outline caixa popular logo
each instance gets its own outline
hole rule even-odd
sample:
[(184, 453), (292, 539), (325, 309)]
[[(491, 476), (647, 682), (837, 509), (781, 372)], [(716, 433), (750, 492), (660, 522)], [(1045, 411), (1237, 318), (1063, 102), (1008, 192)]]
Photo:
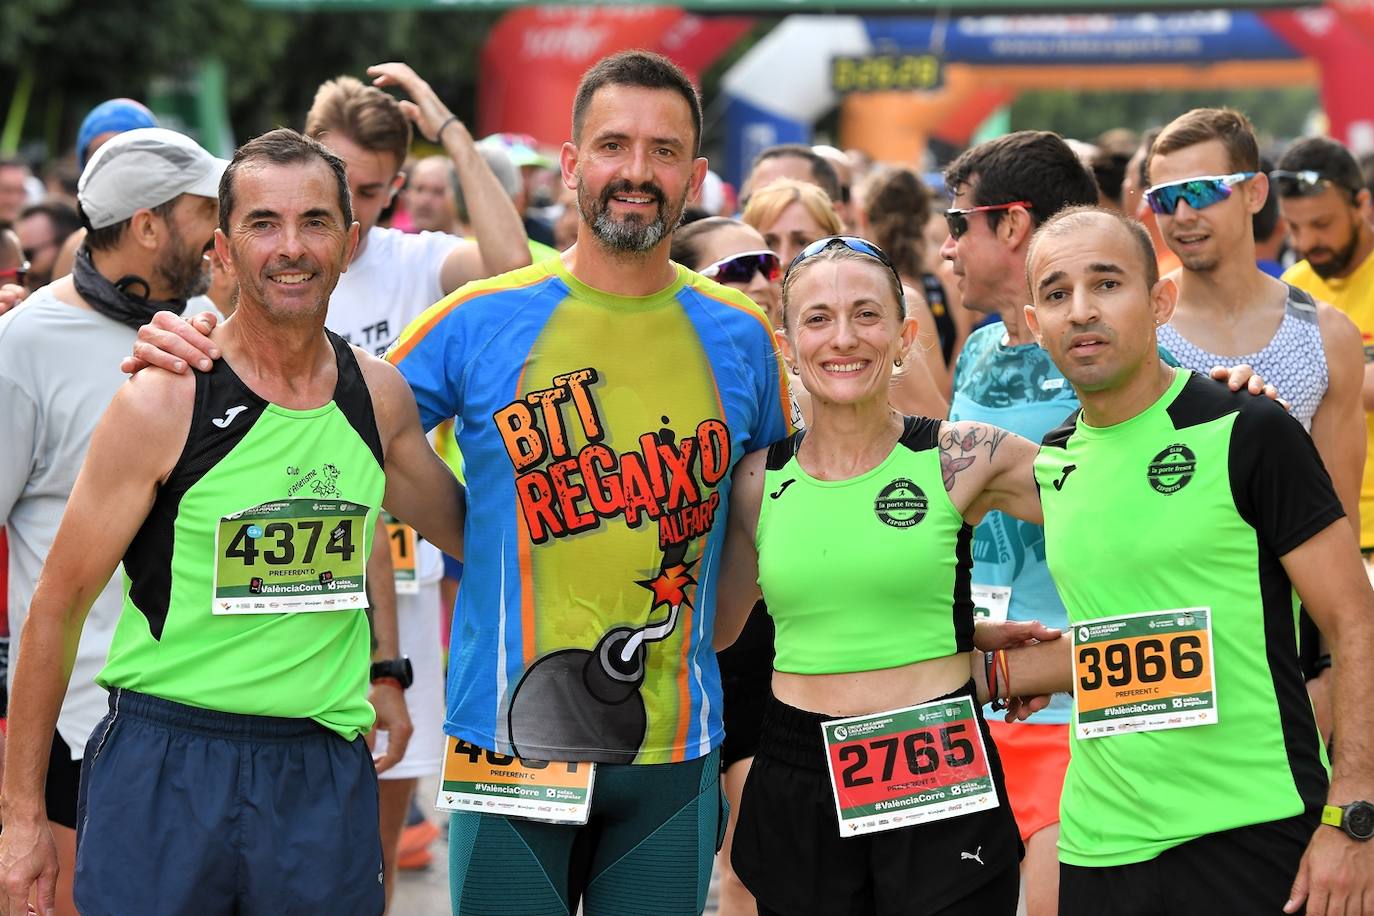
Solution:
[(874, 504), (875, 513), (880, 520), (891, 527), (900, 528), (908, 528), (917, 524), (926, 516), (928, 509), (928, 500), (923, 491), (913, 482), (906, 478), (897, 478), (882, 489), (876, 498)]
[(1172, 494), (1184, 487), (1193, 477), (1196, 469), (1196, 456), (1186, 445), (1176, 443), (1159, 452), (1150, 462), (1147, 472), (1147, 476), (1150, 486), (1156, 491), (1162, 494)]

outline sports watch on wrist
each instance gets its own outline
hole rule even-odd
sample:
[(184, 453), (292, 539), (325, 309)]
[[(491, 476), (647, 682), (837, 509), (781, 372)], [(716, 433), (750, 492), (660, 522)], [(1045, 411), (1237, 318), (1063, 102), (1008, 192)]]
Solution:
[(1360, 800), (1343, 806), (1325, 805), (1320, 822), (1340, 829), (1353, 839), (1361, 841), (1367, 841), (1374, 837), (1374, 804)]
[(403, 656), (393, 659), (376, 661), (371, 664), (370, 679), (373, 682), (386, 678), (396, 679), (402, 689), (408, 689), (413, 682), (413, 668), (408, 657)]

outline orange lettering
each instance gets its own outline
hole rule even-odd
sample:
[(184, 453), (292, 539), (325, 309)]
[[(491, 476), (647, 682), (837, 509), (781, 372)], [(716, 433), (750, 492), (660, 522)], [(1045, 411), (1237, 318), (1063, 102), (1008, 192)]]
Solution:
[(493, 416), (516, 472), (523, 471), (539, 463), (544, 458), (547, 448), (544, 438), (535, 423), (534, 413), (524, 404), (517, 401), (498, 411)]
[(588, 442), (593, 443), (598, 442), (605, 436), (594, 401), (588, 388), (600, 379), (595, 369), (585, 368), (552, 378), (554, 385), (566, 386), (570, 393)]

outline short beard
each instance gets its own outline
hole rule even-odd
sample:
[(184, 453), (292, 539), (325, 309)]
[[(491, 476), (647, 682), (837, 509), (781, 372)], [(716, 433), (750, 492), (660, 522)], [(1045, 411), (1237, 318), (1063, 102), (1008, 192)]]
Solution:
[(1319, 264), (1308, 260), (1308, 264), (1317, 275), (1325, 281), (1342, 275), (1349, 267), (1360, 244), (1361, 238), (1361, 228), (1358, 224), (1358, 215), (1351, 223), (1351, 231), (1349, 243), (1339, 251), (1335, 252), (1329, 261)]
[(209, 265), (204, 256), (204, 249), (195, 253), (193, 257), (187, 254), (181, 234), (174, 221), (170, 218), (167, 223), (169, 233), (167, 247), (155, 266), (155, 271), (160, 280), (172, 291), (172, 298), (186, 300), (208, 292), (211, 282)]
[[(612, 250), (628, 253), (645, 253), (660, 244), (680, 223), (685, 204), (686, 195), (669, 211), (663, 191), (650, 182), (637, 187), (624, 180), (610, 182), (595, 201), (584, 191), (585, 185), (579, 175), (578, 206), (582, 217), (599, 240)], [(635, 216), (627, 216), (618, 220), (609, 211), (611, 196), (627, 193), (651, 196), (657, 203), (657, 213), (652, 221), (645, 223)]]

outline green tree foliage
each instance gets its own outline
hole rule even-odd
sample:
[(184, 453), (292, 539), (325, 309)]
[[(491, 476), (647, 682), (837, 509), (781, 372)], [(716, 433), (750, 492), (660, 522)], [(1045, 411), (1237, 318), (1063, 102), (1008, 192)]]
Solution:
[(1048, 129), (1065, 136), (1089, 141), (1111, 128), (1126, 127), (1138, 132), (1168, 123), (1176, 116), (1196, 107), (1232, 107), (1246, 113), (1262, 138), (1288, 138), (1303, 135), (1309, 115), (1321, 106), (1315, 86), (1298, 86), (1277, 89), (1140, 92), (1099, 92), (1057, 91), (1026, 92), (1011, 105), (1011, 126), (1013, 130)]
[(405, 60), (430, 81), (461, 117), (475, 117), (475, 86), (481, 43), (499, 12), (294, 12), (256, 9), (239, 0), (18, 0), (0, 3), (0, 107), (8, 111), (26, 72), (31, 74), (33, 88), (22, 130), (24, 141), (41, 141), (53, 155), (72, 146), (80, 120), (93, 104), (115, 96), (146, 98), (150, 84), (158, 78), (188, 76), (200, 59), (219, 58), (227, 68), (230, 120), (240, 140), (279, 125), (299, 126), (316, 88), (322, 80), (345, 72), (364, 78), (367, 65), (386, 60)]

